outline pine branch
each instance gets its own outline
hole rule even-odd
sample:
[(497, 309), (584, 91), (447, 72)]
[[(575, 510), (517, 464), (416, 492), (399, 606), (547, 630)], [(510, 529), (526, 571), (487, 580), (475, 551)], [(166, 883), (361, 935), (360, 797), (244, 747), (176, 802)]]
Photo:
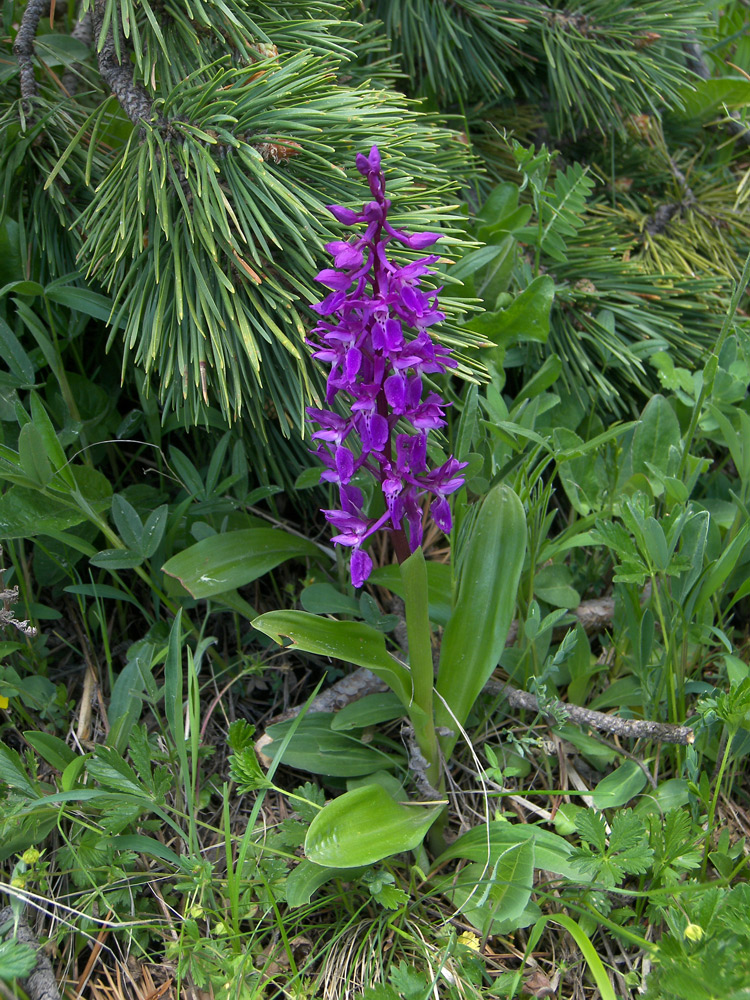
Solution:
[[(102, 78), (134, 125), (150, 121), (152, 117), (152, 100), (144, 88), (134, 82), (132, 67), (128, 58), (118, 56), (113, 30), (111, 25), (98, 52), (98, 68)], [(97, 38), (101, 36), (107, 0), (95, 0), (93, 11), (94, 32)], [(124, 42), (121, 38), (121, 52), (126, 53)], [(115, 20), (120, 23), (118, 16)]]
[(29, 0), (23, 14), (20, 26), (13, 47), (13, 51), (19, 61), (21, 95), (24, 102), (23, 108), (25, 113), (31, 113), (31, 102), (38, 92), (33, 63), (33, 49), (35, 36), (41, 16), (48, 7), (48, 0)]

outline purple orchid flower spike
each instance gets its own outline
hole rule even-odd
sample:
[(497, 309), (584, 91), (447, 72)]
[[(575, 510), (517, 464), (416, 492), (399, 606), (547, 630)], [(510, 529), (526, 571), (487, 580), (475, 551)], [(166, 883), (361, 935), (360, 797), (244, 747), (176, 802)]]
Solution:
[[(444, 424), (445, 402), (432, 390), (424, 397), (422, 375), (442, 372), (457, 366), (448, 349), (432, 341), (426, 329), (446, 318), (438, 308), (437, 291), (431, 300), (419, 285), (439, 256), (430, 255), (404, 265), (389, 260), (385, 248), (393, 240), (414, 251), (428, 248), (441, 237), (433, 232), (410, 234), (392, 227), (386, 220), (390, 208), (379, 149), (373, 145), (368, 156), (357, 154), (356, 169), (366, 178), (373, 200), (364, 204), (360, 213), (340, 205), (327, 206), (332, 215), (345, 226), (365, 226), (364, 234), (349, 240), (334, 240), (326, 245), (335, 267), (322, 270), (315, 279), (332, 291), (313, 308), (322, 318), (309, 339), (314, 358), (329, 366), (326, 400), (330, 405), (340, 392), (346, 396), (348, 416), (310, 407), (307, 417), (319, 427), (312, 436), (324, 468), (321, 479), (338, 485), (340, 508), (322, 511), (334, 530), (333, 543), (352, 548), (350, 567), (353, 586), (361, 588), (372, 570), (372, 560), (362, 546), (376, 530), (390, 530), (399, 563), (420, 546), (423, 535), (423, 507), (428, 499), (433, 522), (444, 532), (452, 530), (448, 496), (463, 486), (463, 464), (452, 457), (439, 468), (429, 470), (427, 463), (427, 435)], [(364, 467), (380, 484), (386, 511), (378, 518), (369, 518), (363, 510), (364, 494), (351, 480)]]

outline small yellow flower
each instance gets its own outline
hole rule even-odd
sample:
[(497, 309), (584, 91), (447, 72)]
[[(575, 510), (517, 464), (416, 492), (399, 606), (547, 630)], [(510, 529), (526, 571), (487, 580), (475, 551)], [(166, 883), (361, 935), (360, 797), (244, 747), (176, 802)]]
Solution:
[(11, 881), (11, 887), (19, 889), (24, 889), (26, 885), (26, 880), (25, 876), (15, 876)]
[(4, 709), (8, 708), (9, 704), (9, 700), (7, 696), (0, 695), (0, 709)]
[(458, 943), (468, 948), (473, 951), (478, 952), (479, 950), (479, 937), (473, 933), (467, 931), (458, 936)]
[(693, 942), (697, 942), (701, 940), (704, 935), (704, 931), (701, 926), (690, 922), (685, 929), (684, 934), (687, 939)]
[(21, 858), (24, 863), (31, 867), (37, 863), (41, 856), (41, 852), (34, 848), (29, 848), (22, 854)]

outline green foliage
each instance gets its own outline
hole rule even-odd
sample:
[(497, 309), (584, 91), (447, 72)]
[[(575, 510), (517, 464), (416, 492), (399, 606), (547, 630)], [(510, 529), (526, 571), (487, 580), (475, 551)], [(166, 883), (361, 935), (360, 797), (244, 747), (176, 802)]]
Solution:
[[(392, 174), (402, 205), (412, 207), (414, 224), (452, 226), (454, 177), (468, 168), (464, 148), (438, 123), (417, 114), (396, 94), (371, 85), (347, 86), (338, 80), (357, 47), (357, 32), (332, 16), (328, 4), (283, 3), (257, 10), (242, 2), (198, 4), (156, 15), (147, 3), (117, 4), (110, 0), (97, 23), (99, 59), (82, 45), (77, 50), (85, 80), (74, 82), (70, 99), (44, 77), (37, 83), (33, 114), (24, 113), (24, 101), (8, 106), (0, 124), (4, 151), (0, 165), (5, 194), (2, 220), (23, 226), (29, 218), (35, 237), (29, 248), (32, 272), (43, 280), (71, 275), (84, 295), (82, 276), (93, 285), (111, 329), (110, 343), (122, 334), (126, 353), (156, 384), (158, 399), (193, 423), (212, 401), (231, 420), (245, 411), (264, 442), (269, 408), (285, 435), (302, 427), (304, 406), (313, 392), (304, 339), (311, 317), (305, 306), (321, 297), (314, 280), (324, 241), (332, 237), (324, 205), (359, 199), (358, 183), (342, 169), (355, 150), (376, 141), (393, 155)], [(109, 57), (117, 67), (117, 56), (136, 65), (132, 81), (120, 77), (115, 99), (105, 96)], [(18, 85), (12, 77), (3, 83), (6, 95)], [(424, 205), (423, 185), (430, 185), (430, 206)], [(45, 36), (53, 43), (67, 36), (54, 32)]]
[[(36, 93), (23, 95), (10, 48), (28, 4), (6, 4), (3, 15), (0, 271), (0, 526), (4, 552), (0, 686), (0, 866), (14, 915), (33, 898), (42, 942), (44, 913), (66, 906), (49, 946), (80, 956), (106, 924), (108, 976), (121, 954), (174, 967), (175, 989), (235, 997), (339, 995), (344, 987), (370, 1000), (416, 1000), (437, 992), (453, 1000), (547, 990), (521, 959), (496, 959), (515, 930), (559, 994), (584, 974), (608, 1000), (636, 990), (647, 957), (646, 996), (673, 1000), (745, 996), (748, 973), (747, 848), (730, 817), (744, 802), (750, 735), (746, 626), (750, 556), (750, 346), (746, 318), (748, 169), (741, 134), (750, 59), (745, 8), (654, 3), (618, 10), (602, 0), (582, 10), (491, 3), (413, 4), (184, 3), (178, 10), (135, 0), (103, 0), (99, 50), (72, 36), (73, 5), (38, 24), (31, 58)], [(447, 338), (458, 350), (461, 377), (439, 385), (452, 402), (436, 451), (466, 460), (466, 488), (452, 498), (454, 530), (447, 546), (425, 533), (425, 552), (393, 566), (387, 539), (373, 545), (372, 589), (355, 596), (335, 551), (321, 543), (316, 508), (330, 504), (302, 441), (282, 443), (320, 387), (306, 360), (321, 243), (334, 236), (325, 203), (360, 204), (361, 181), (343, 166), (375, 140), (384, 150), (399, 225), (442, 229)], [(357, 665), (390, 687), (333, 711), (271, 721)], [(11, 983), (30, 971), (33, 952), (13, 940), (12, 921), (0, 930), (0, 978)], [(106, 25), (120, 22), (128, 85), (109, 96)], [(690, 726), (687, 746), (628, 735), (642, 720)], [(470, 147), (443, 125), (451, 104)], [(125, 366), (103, 351), (123, 336)], [(615, 743), (596, 729), (609, 721), (622, 729)], [(579, 707), (609, 713), (579, 724)]]
[(653, 959), (653, 968), (646, 981), (646, 997), (652, 1000), (705, 1000), (718, 996), (741, 998), (746, 989), (750, 967), (748, 963), (748, 934), (747, 909), (750, 902), (747, 883), (742, 883), (727, 891), (718, 887), (710, 888), (694, 899), (686, 899), (683, 912), (671, 911), (669, 918), (670, 931), (662, 937)]
[(631, 810), (620, 811), (614, 817), (608, 834), (604, 816), (589, 810), (576, 815), (576, 826), (582, 841), (581, 846), (573, 852), (572, 857), (578, 864), (581, 871), (592, 876), (592, 881), (610, 889), (621, 883), (626, 874), (642, 874), (649, 869), (653, 856), (653, 849), (647, 845), (647, 837), (641, 821)]

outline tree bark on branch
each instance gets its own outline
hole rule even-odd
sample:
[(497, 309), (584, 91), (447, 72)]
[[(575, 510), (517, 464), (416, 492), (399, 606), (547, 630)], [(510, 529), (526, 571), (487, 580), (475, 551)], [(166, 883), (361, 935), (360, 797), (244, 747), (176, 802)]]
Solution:
[(41, 16), (48, 7), (48, 0), (29, 0), (23, 14), (18, 32), (13, 47), (13, 51), (18, 60), (20, 73), (20, 90), (25, 113), (29, 114), (31, 110), (31, 102), (38, 92), (33, 63), (35, 36)]
[[(152, 116), (152, 99), (144, 88), (134, 81), (133, 68), (125, 54), (126, 50), (124, 41), (121, 37), (120, 54), (119, 58), (111, 25), (98, 54), (98, 68), (103, 81), (117, 99), (126, 114), (135, 125), (151, 122)], [(101, 34), (106, 6), (106, 0), (95, 0), (93, 11), (94, 36), (98, 43)]]

